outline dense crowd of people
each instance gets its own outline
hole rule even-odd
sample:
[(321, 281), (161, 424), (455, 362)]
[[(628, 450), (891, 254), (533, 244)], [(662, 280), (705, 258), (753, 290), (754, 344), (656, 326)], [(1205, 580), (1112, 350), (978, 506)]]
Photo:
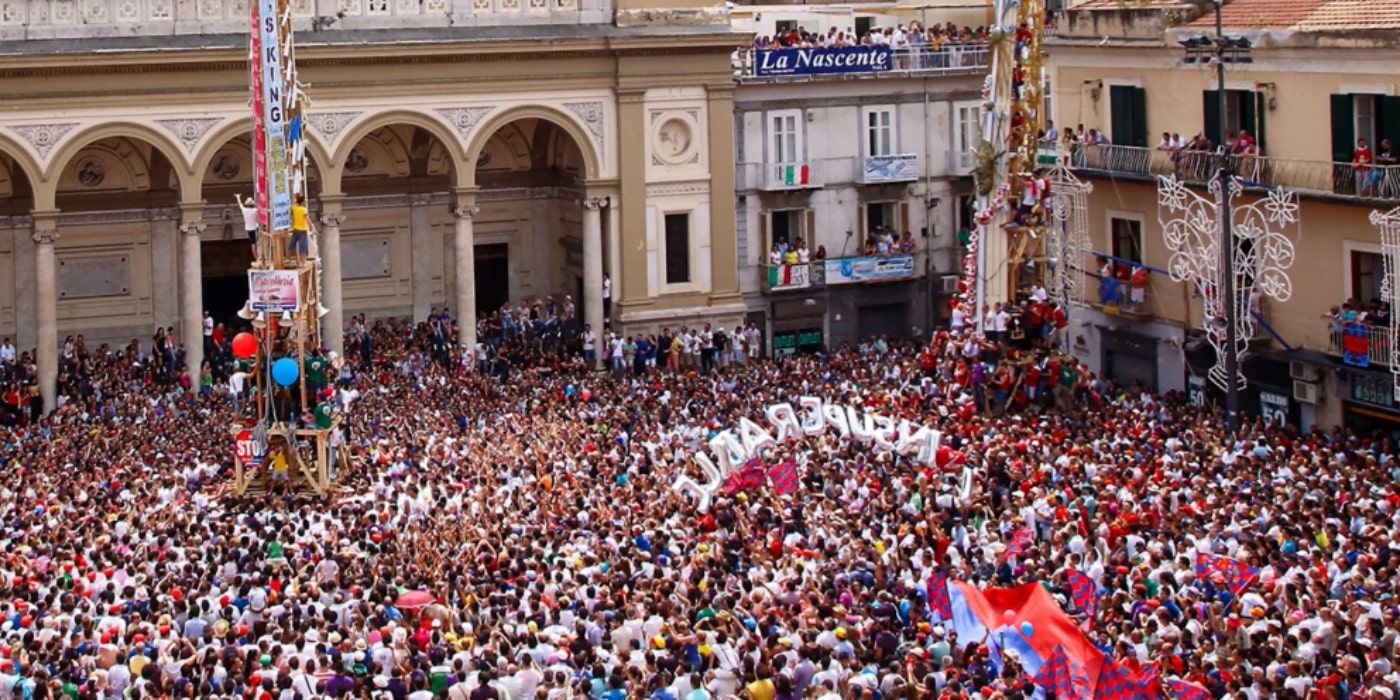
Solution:
[[(440, 313), (420, 324), (352, 319), (334, 397), (347, 423), (356, 464), (328, 501), (298, 495), (242, 501), (229, 494), (234, 369), (219, 367), (207, 392), (165, 378), (163, 350), (76, 347), (61, 404), (47, 417), (16, 416), (0, 428), (8, 479), (1, 488), (0, 698), (194, 698), (591, 699), (1029, 698), (1037, 691), (1027, 674), (985, 639), (960, 639), (929, 603), (928, 583), (936, 571), (980, 587), (1037, 582), (1048, 588), (1106, 655), (1136, 669), (1155, 668), (1159, 691), (1190, 686), (1217, 698), (1394, 698), (1400, 590), (1400, 469), (1392, 437), (1245, 426), (1232, 436), (1198, 406), (1098, 378), (1057, 351), (1055, 305), (1036, 299), (1037, 325), (1003, 308), (959, 317), (926, 345), (886, 340), (773, 360), (742, 352), (710, 367), (659, 364), (635, 374), (588, 371), (577, 346), (556, 353), (501, 331), (496, 350), (518, 358), (507, 372), (480, 374), (454, 346), (451, 319)], [(964, 459), (943, 469), (833, 432), (787, 440), (758, 458), (763, 465), (792, 465), (797, 482), (726, 487), (706, 512), (671, 487), (680, 474), (702, 480), (695, 458), (715, 432), (804, 395), (815, 395), (937, 428)], [(1258, 570), (1245, 587), (1228, 587), (1192, 566), (1197, 552), (1228, 555)], [(1093, 582), (1096, 612), (1079, 607), (1066, 576), (1073, 569)], [(997, 375), (1019, 357), (1037, 372), (1007, 389)], [(32, 376), (32, 362), (4, 361), (7, 384)]]
[(812, 31), (796, 26), (779, 31), (772, 35), (760, 35), (755, 37), (753, 49), (800, 48), (835, 48), (866, 45), (887, 45), (894, 49), (915, 48), (937, 51), (946, 47), (986, 45), (988, 38), (988, 28), (959, 26), (951, 22), (933, 24), (926, 27), (917, 20), (907, 23), (897, 23), (892, 26), (877, 26), (860, 33), (851, 28), (842, 29), (832, 26), (824, 32)]

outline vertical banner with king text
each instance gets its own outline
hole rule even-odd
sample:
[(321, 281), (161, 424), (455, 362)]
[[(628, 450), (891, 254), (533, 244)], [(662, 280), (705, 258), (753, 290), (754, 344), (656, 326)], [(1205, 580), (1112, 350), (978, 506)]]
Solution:
[(273, 231), (286, 231), (292, 227), (291, 204), (288, 171), (286, 112), (287, 97), (281, 74), (282, 57), (278, 33), (277, 0), (259, 0), (259, 20), (262, 72), (262, 109), (266, 138), (265, 147), (269, 229)]

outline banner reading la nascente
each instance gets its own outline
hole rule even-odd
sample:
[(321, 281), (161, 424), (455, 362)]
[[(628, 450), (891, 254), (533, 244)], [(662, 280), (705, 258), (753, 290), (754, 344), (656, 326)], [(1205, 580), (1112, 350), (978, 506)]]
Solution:
[(757, 50), (755, 57), (755, 74), (760, 76), (806, 75), (881, 72), (890, 70), (892, 66), (890, 46), (863, 45), (835, 48), (796, 48)]

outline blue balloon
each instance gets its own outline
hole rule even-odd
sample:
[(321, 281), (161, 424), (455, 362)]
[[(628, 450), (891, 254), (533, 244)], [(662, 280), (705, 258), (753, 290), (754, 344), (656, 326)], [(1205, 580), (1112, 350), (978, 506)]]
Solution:
[(1032, 637), (1034, 630), (1034, 628), (1031, 622), (1027, 621), (1023, 621), (1020, 626), (1020, 630), (1022, 634), (1026, 637)]
[(274, 381), (281, 386), (288, 386), (297, 381), (299, 374), (299, 368), (297, 363), (294, 359), (284, 357), (277, 360), (273, 363), (271, 374)]
[(570, 384), (565, 387), (564, 392), (567, 396), (571, 397), (575, 392), (575, 386), (572, 384)]

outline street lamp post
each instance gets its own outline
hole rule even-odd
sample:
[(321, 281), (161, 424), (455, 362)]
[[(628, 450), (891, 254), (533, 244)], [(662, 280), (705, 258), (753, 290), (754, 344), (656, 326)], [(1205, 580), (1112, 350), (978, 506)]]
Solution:
[(941, 203), (941, 198), (937, 197), (925, 198), (927, 230), (927, 235), (925, 245), (925, 255), (924, 274), (926, 290), (925, 299), (925, 308), (926, 306), (924, 332), (930, 339), (933, 335), (934, 314), (933, 293), (934, 288), (931, 275), (931, 264), (933, 240), (937, 236), (936, 229), (936, 212)]
[(1186, 64), (1214, 60), (1216, 69), (1218, 118), (1221, 140), (1218, 149), (1215, 178), (1223, 196), (1222, 206), (1217, 209), (1220, 256), (1218, 276), (1220, 283), (1216, 293), (1221, 294), (1225, 327), (1225, 353), (1227, 429), (1232, 433), (1236, 427), (1239, 402), (1238, 307), (1235, 299), (1234, 270), (1234, 254), (1235, 242), (1231, 226), (1232, 202), (1230, 155), (1225, 147), (1224, 138), (1228, 122), (1228, 102), (1226, 94), (1225, 63), (1252, 63), (1249, 53), (1252, 44), (1247, 38), (1228, 38), (1223, 33), (1222, 0), (1214, 0), (1215, 22), (1215, 36), (1186, 39), (1179, 42), (1187, 49)]

